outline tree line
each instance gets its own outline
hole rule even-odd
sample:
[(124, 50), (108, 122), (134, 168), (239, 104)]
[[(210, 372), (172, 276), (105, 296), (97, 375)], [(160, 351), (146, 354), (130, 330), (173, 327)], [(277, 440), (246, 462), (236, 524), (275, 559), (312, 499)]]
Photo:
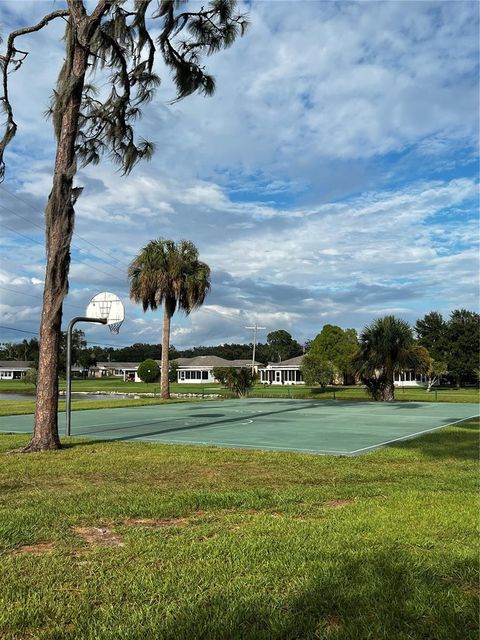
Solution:
[[(399, 324), (399, 320), (388, 328), (394, 334), (389, 337), (394, 342), (402, 336), (406, 346), (396, 354), (396, 367), (415, 368), (429, 379), (429, 384), (435, 384), (443, 380), (457, 385), (477, 383), (479, 376), (480, 315), (465, 309), (456, 309), (446, 318), (434, 310), (415, 322), (414, 327)], [(267, 333), (266, 342), (256, 344), (256, 361), (265, 364), (296, 357), (308, 350), (303, 365), (303, 374), (307, 384), (327, 385), (332, 383), (351, 384), (360, 378), (365, 384), (376, 385), (369, 379), (366, 362), (370, 360), (370, 370), (380, 371), (388, 354), (377, 345), (375, 349), (377, 362), (372, 361), (373, 340), (377, 338), (373, 327), (358, 336), (355, 329), (343, 329), (337, 325), (326, 324), (314, 339), (309, 341), (303, 346), (285, 330), (278, 330)], [(130, 346), (117, 349), (111, 347), (87, 346), (84, 332), (78, 329), (73, 331), (72, 348), (72, 361), (86, 369), (98, 362), (142, 362), (148, 359), (161, 360), (162, 344), (135, 343)], [(172, 345), (169, 349), (169, 360), (199, 356), (214, 355), (229, 360), (247, 360), (252, 357), (253, 343), (233, 343), (213, 346), (200, 346), (181, 350)], [(16, 343), (5, 343), (0, 346), (0, 360), (26, 360), (32, 362), (35, 368), (38, 362), (39, 344), (36, 338)], [(66, 334), (62, 333), (60, 350), (60, 371), (65, 372), (66, 352)]]

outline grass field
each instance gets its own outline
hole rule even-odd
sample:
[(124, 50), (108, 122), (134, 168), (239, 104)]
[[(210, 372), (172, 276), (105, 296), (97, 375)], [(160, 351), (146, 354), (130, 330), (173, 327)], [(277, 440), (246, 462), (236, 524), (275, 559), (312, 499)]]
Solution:
[[(167, 445), (112, 443), (71, 440), (63, 451), (25, 456), (0, 454), (0, 538), (2, 587), (0, 591), (0, 636), (2, 640), (39, 639), (117, 640), (122, 639), (303, 639), (476, 640), (478, 636), (478, 421), (473, 420), (355, 459)], [(27, 436), (0, 436), (0, 452), (27, 443)]]

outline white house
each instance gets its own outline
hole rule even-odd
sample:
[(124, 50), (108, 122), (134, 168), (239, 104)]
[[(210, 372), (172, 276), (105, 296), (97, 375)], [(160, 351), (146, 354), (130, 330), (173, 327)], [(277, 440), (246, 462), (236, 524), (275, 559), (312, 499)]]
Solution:
[(291, 385), (304, 384), (301, 368), (304, 356), (303, 355), (292, 358), (276, 363), (271, 362), (265, 367), (259, 369), (261, 383), (273, 384), (280, 385), (280, 384)]
[(406, 370), (408, 371), (394, 372), (394, 383), (396, 387), (426, 387), (428, 383), (428, 378), (423, 374), (417, 373), (413, 370)]
[(89, 370), (89, 376), (92, 377), (98, 378), (110, 376), (121, 378), (125, 381), (141, 381), (136, 377), (136, 372), (140, 364), (141, 363), (125, 362), (99, 362)]
[(0, 361), (0, 380), (18, 380), (24, 378), (27, 370), (34, 364), (28, 361)]
[[(205, 384), (218, 382), (213, 375), (213, 369), (218, 367), (225, 368), (249, 368), (253, 365), (251, 360), (228, 360), (215, 356), (208, 355), (206, 356), (198, 356), (191, 358), (179, 358), (174, 361), (177, 363), (177, 381), (180, 383), (194, 383)], [(261, 363), (254, 362), (255, 370), (257, 371)]]

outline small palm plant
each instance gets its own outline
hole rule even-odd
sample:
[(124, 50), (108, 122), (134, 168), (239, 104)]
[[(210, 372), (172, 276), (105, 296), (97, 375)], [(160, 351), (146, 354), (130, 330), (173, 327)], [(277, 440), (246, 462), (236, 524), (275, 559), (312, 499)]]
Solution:
[(210, 289), (210, 267), (199, 260), (197, 247), (190, 241), (182, 240), (177, 243), (161, 238), (150, 242), (145, 246), (131, 263), (128, 270), (128, 275), (130, 282), (130, 296), (135, 302), (143, 304), (143, 311), (154, 310), (163, 305), (164, 311), (163, 320), (161, 366), (161, 398), (166, 399), (170, 398), (169, 381), (169, 355), (171, 319), (177, 308), (187, 314), (202, 305)]
[(407, 322), (392, 315), (377, 319), (365, 327), (360, 336), (360, 350), (355, 359), (355, 367), (374, 400), (381, 399), (386, 402), (394, 402), (394, 373), (399, 370), (406, 369), (415, 369), (420, 372), (428, 367), (428, 354), (425, 349), (417, 345), (414, 339), (412, 329)]

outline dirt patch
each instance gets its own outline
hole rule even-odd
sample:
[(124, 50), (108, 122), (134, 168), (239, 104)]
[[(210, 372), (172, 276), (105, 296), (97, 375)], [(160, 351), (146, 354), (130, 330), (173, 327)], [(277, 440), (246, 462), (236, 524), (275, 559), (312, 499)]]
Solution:
[(470, 583), (472, 584), (464, 584), (460, 587), (463, 593), (470, 596), (479, 598), (480, 592), (480, 585), (478, 584), (474, 584)]
[(53, 543), (42, 542), (30, 545), (25, 545), (16, 549), (12, 551), (10, 555), (16, 556), (23, 555), (40, 555), (53, 552), (54, 551), (54, 547)]
[(340, 508), (349, 505), (353, 503), (353, 500), (349, 499), (337, 499), (333, 500), (330, 500), (323, 502), (322, 506), (332, 508)]
[(175, 527), (184, 526), (188, 524), (189, 520), (188, 518), (176, 518), (154, 519), (139, 518), (137, 519), (129, 519), (123, 522), (127, 526), (135, 527), (152, 528)]
[(322, 632), (322, 636), (327, 637), (341, 630), (343, 625), (339, 617), (335, 612), (331, 614), (327, 615), (325, 619), (320, 623), (318, 630)]
[(87, 543), (92, 545), (107, 546), (113, 546), (120, 547), (125, 545), (119, 536), (114, 534), (108, 528), (94, 527), (74, 527), (73, 529), (74, 533)]

